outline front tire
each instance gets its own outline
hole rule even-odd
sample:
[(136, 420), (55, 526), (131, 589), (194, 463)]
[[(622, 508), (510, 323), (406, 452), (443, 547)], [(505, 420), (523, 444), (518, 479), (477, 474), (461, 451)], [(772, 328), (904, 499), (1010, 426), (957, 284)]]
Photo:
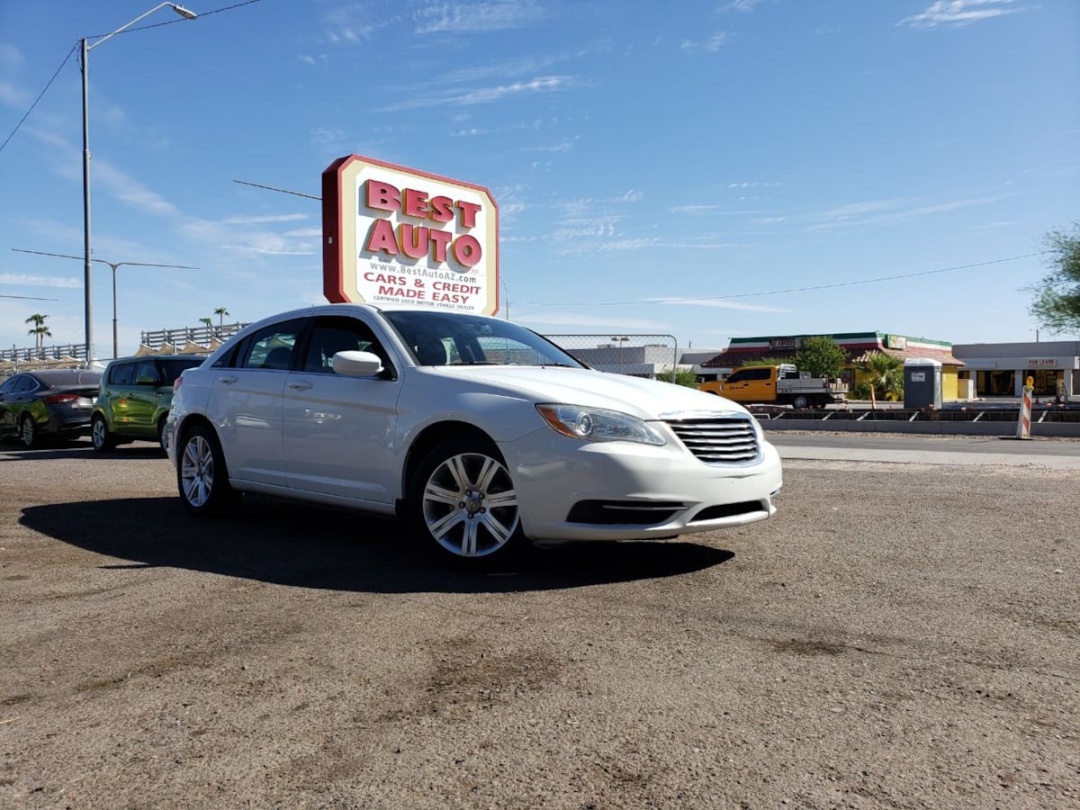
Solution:
[(115, 437), (111, 434), (104, 418), (99, 415), (92, 420), (91, 435), (92, 444), (95, 451), (100, 452), (105, 452), (113, 450), (116, 445)]
[(221, 514), (233, 508), (239, 500), (240, 494), (231, 487), (221, 447), (213, 430), (206, 425), (195, 425), (183, 434), (177, 448), (178, 457), (177, 474), (178, 490), (186, 511), (193, 516), (208, 517)]
[(521, 526), (519, 505), (513, 482), (501, 456), (494, 446), (479, 439), (448, 440), (433, 448), (420, 463), (411, 479), (405, 508), (410, 527), (415, 537), (445, 560), (469, 567), (485, 567), (496, 561), (502, 562), (517, 556), (527, 544)]

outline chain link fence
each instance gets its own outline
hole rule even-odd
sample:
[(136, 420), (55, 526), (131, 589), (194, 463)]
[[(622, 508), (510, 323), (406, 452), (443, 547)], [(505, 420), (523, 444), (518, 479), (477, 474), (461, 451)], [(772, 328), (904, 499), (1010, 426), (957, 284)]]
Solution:
[(590, 334), (545, 334), (547, 338), (587, 365), (600, 371), (674, 381), (679, 358), (677, 340), (673, 335), (657, 334), (627, 334), (594, 333)]

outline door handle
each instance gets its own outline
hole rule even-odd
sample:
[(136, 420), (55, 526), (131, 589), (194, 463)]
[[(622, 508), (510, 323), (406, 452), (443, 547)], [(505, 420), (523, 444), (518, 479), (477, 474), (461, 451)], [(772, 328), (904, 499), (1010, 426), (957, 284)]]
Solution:
[(307, 381), (298, 381), (287, 384), (290, 389), (301, 391), (306, 390), (312, 388), (312, 383)]
[(227, 376), (220, 376), (217, 381), (224, 384), (230, 385), (238, 381), (236, 375), (229, 375)]

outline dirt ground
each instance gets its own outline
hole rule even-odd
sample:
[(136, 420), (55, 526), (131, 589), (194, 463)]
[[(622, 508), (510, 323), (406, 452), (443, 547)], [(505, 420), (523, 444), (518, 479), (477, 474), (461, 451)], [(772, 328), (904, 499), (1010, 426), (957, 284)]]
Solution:
[(678, 542), (600, 545), (545, 552), (523, 569), (489, 576), (442, 571), (403, 545), (394, 523), (250, 498), (237, 518), (210, 524), (183, 515), (168, 462), (148, 445), (127, 446), (104, 458), (82, 446), (5, 454), (0, 459), (0, 808), (919, 808), (1078, 808), (1080, 798), (1080, 471), (797, 460), (787, 462), (778, 515), (766, 523)]

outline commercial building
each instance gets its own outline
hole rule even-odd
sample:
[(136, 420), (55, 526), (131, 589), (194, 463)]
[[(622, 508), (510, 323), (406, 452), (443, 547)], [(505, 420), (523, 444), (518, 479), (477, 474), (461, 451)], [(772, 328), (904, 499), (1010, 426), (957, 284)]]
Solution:
[(953, 354), (971, 371), (977, 396), (1020, 396), (1028, 378), (1032, 378), (1034, 394), (1040, 397), (1080, 400), (1080, 340), (1043, 342), (960, 344), (952, 345)]
[[(880, 351), (902, 360), (923, 359), (936, 360), (942, 364), (942, 399), (955, 401), (998, 396), (1020, 396), (1028, 379), (1032, 379), (1035, 396), (1072, 401), (1080, 400), (1080, 341), (964, 344), (878, 332), (828, 334), (847, 354), (851, 365), (843, 375), (850, 386), (858, 382), (854, 366), (870, 352)], [(742, 337), (732, 339), (727, 349), (701, 365), (703, 377), (712, 379), (721, 378), (738, 366), (764, 357), (791, 360), (809, 335)]]
[[(849, 364), (840, 377), (852, 388), (861, 381), (855, 366), (869, 354), (876, 351), (891, 355), (901, 361), (920, 359), (936, 360), (942, 364), (942, 398), (948, 400), (971, 399), (977, 396), (965, 363), (956, 357), (949, 342), (880, 332), (860, 332), (825, 335), (836, 342), (847, 355)], [(701, 365), (704, 373), (712, 373), (712, 379), (722, 378), (735, 367), (765, 358), (792, 361), (806, 338), (820, 335), (798, 335), (733, 338), (727, 350)]]

